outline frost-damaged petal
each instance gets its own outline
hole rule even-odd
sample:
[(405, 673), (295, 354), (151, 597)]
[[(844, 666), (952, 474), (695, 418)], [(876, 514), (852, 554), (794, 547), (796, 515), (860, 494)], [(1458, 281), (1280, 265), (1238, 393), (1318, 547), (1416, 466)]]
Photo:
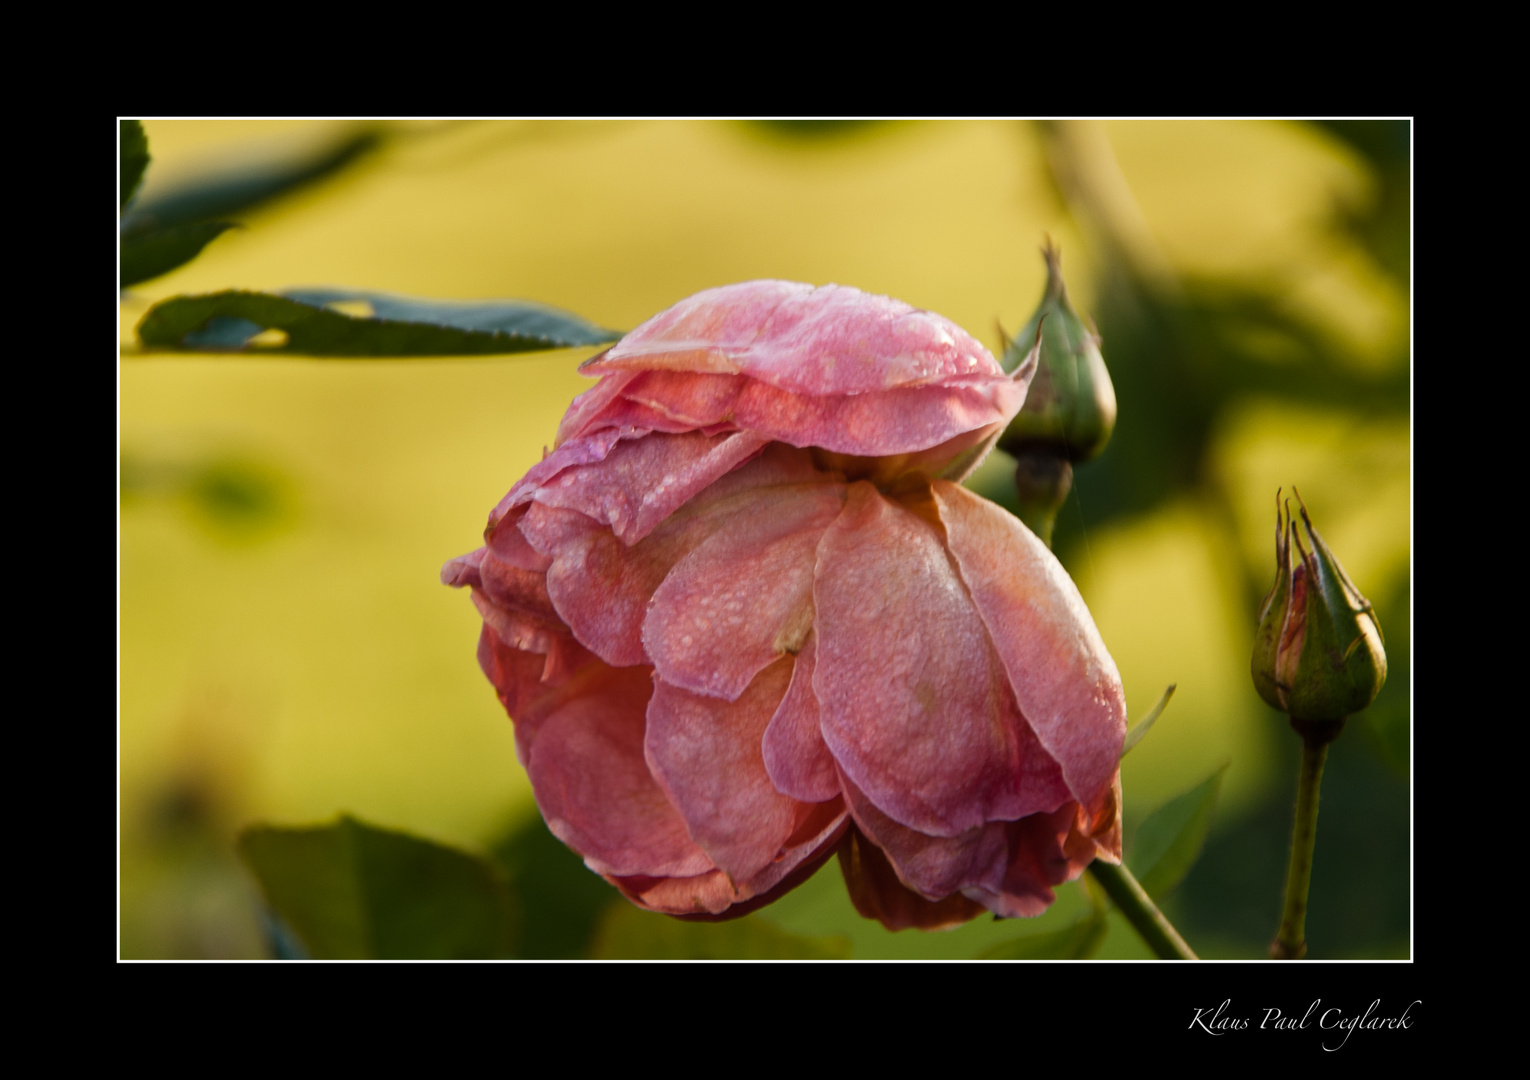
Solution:
[[(608, 877), (630, 900), (646, 908), (694, 921), (723, 921), (740, 917), (771, 903), (812, 876), (833, 853), (848, 824), (848, 814), (841, 799), (805, 808), (810, 811), (789, 839), (781, 857), (747, 881), (732, 883), (721, 869), (689, 878)], [(798, 804), (799, 813), (806, 804)]]
[(815, 470), (808, 453), (773, 445), (753, 461), (726, 475), (678, 510), (650, 534), (630, 548), (583, 514), (534, 504), (519, 525), (534, 550), (552, 557), (546, 583), (552, 602), (577, 638), (609, 663), (622, 666), (645, 662), (641, 631), (649, 600), (674, 565), (716, 529), (718, 520), (748, 507), (763, 491), (786, 485), (827, 484), (835, 479)]
[[(599, 462), (563, 468), (534, 489), (524, 488), (519, 498), (533, 499), (541, 505), (574, 510), (611, 529), (627, 545), (637, 543), (680, 506), (721, 477), (759, 453), (769, 440), (758, 434), (736, 432), (720, 435), (651, 433), (642, 438), (618, 442)], [(570, 443), (563, 450), (573, 449), (578, 444)], [(543, 463), (552, 462), (561, 449)]]
[(821, 484), (757, 488), (756, 497), (725, 521), (707, 539), (677, 563), (654, 594), (643, 625), (643, 646), (665, 683), (710, 696), (736, 700), (755, 676), (785, 653), (798, 651), (811, 626), (815, 550), (822, 534), (844, 506), (844, 486)]
[(555, 440), (555, 449), (570, 441), (602, 427), (612, 426), (601, 421), (606, 410), (614, 402), (619, 401), (621, 392), (636, 375), (630, 372), (621, 372), (603, 378), (591, 389), (575, 397), (560, 423)]
[(790, 685), (766, 731), (762, 744), (764, 762), (772, 783), (782, 793), (806, 802), (824, 802), (841, 794), (835, 762), (820, 732), (819, 707), (812, 688), (816, 651), (815, 637), (810, 633), (797, 657)]
[(1059, 763), (1070, 790), (1080, 803), (1096, 812), (1116, 771), (1126, 731), (1124, 700), (1119, 673), (1077, 589), (1051, 552), (1013, 516), (957, 485), (938, 481), (932, 486), (951, 551), (1006, 670), (1021, 711), (1051, 757)]
[(896, 931), (914, 927), (926, 930), (944, 929), (965, 923), (985, 910), (982, 905), (957, 892), (937, 902), (927, 899), (903, 885), (883, 852), (852, 826), (838, 847), (840, 866), (852, 904), (863, 917), (877, 919), (889, 930)]
[(841, 453), (868, 456), (918, 453), (973, 431), (1007, 423), (1024, 403), (1025, 387), (1005, 378), (984, 386), (897, 388), (866, 393), (804, 396), (752, 378), (698, 373), (646, 372), (627, 385), (619, 403), (612, 403), (605, 415), (606, 421), (641, 429), (681, 431), (728, 424), (800, 447), (815, 446)]
[[(486, 622), (480, 634), (477, 659), (514, 724), (518, 757), (523, 765), (528, 764), (531, 745), (543, 721), (573, 698), (616, 680), (633, 678), (630, 674), (618, 675), (567, 635), (550, 635), (540, 643), (546, 652), (517, 648), (505, 642)], [(648, 692), (639, 683), (635, 685), (640, 692)]]
[(737, 700), (730, 702), (691, 693), (658, 680), (649, 707), (644, 747), (650, 769), (689, 828), (691, 837), (733, 881), (746, 881), (776, 860), (793, 829), (795, 802), (772, 786), (761, 755), (761, 739), (790, 682), (793, 660), (786, 656), (762, 671)]
[(1070, 802), (1051, 814), (1037, 814), (1015, 822), (1002, 823), (1009, 859), (1000, 888), (994, 889), (986, 882), (967, 888), (964, 893), (1003, 917), (1032, 917), (1043, 913), (1055, 900), (1054, 887), (1078, 877), (1094, 856), (1093, 844), (1069, 844), (1075, 835), (1072, 826), (1079, 813), (1078, 804)]
[(891, 298), (833, 284), (815, 289), (801, 283), (764, 280), (731, 285), (698, 293), (638, 327), (585, 369), (594, 372), (664, 368), (698, 372), (737, 371), (795, 393), (808, 395), (859, 394), (895, 387), (1005, 378), (1000, 367), (986, 349), (952, 321)]
[(841, 769), (890, 817), (927, 835), (954, 837), (994, 819), (1014, 819), (1037, 808), (1023, 787), (1021, 720), (984, 628), (936, 530), (912, 512), (882, 497), (870, 484), (852, 484), (846, 508), (820, 541), (814, 594), (817, 665), (813, 680), (824, 738)]
[(690, 838), (684, 824), (649, 771), (643, 755), (644, 719), (651, 688), (646, 669), (634, 668), (615, 673), (605, 683), (566, 702), (544, 721), (531, 749), (527, 768), (539, 808), (554, 834), (585, 857), (588, 866), (600, 873), (615, 875), (692, 876), (714, 869), (713, 863)]
[(1055, 811), (1030, 815), (1017, 821), (993, 821), (955, 837), (932, 837), (902, 826), (878, 810), (846, 777), (841, 780), (857, 827), (883, 851), (903, 885), (933, 901), (960, 893), (1004, 917), (1033, 917), (1042, 913), (1056, 900), (1051, 887), (1076, 877), (1094, 856), (1094, 844), (1076, 839), (1072, 826), (1080, 811), (1071, 800)]

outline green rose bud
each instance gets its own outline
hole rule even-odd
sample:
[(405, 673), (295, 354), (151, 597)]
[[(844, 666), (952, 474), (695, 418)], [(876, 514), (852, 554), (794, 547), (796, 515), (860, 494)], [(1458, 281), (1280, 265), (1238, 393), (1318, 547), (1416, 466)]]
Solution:
[[(1345, 718), (1371, 704), (1386, 679), (1386, 660), (1380, 628), (1371, 605), (1358, 591), (1311, 522), (1304, 505), (1299, 510), (1312, 549), (1308, 552), (1285, 504), (1284, 512), (1277, 492), (1277, 578), (1261, 607), (1251, 666), (1255, 687), (1266, 702), (1291, 716), (1293, 725), (1307, 738), (1335, 737)], [(1293, 540), (1298, 557), (1293, 567), (1290, 555)]]
[(1070, 463), (1087, 461), (1102, 453), (1111, 436), (1118, 411), (1113, 387), (1100, 350), (1100, 338), (1084, 323), (1071, 305), (1061, 269), (1060, 254), (1048, 241), (1043, 251), (1048, 271), (1047, 287), (1038, 308), (1013, 341), (1007, 341), (1002, 363), (1005, 371), (1016, 371), (1034, 345), (1039, 325), (1041, 338), (1040, 359), (1023, 407), (1000, 438), (998, 446), (1018, 458), (1029, 452), (1058, 457)]

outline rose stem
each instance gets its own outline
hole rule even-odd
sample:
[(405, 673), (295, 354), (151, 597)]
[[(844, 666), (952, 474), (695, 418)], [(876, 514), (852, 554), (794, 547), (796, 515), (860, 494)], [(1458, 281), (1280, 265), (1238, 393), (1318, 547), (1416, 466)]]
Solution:
[(1281, 924), (1269, 950), (1272, 959), (1300, 959), (1306, 954), (1305, 923), (1315, 843), (1320, 784), (1329, 742), (1309, 736), (1304, 738), (1294, 819), (1291, 854)]
[(1088, 866), (1089, 871), (1159, 959), (1197, 960), (1198, 958), (1154, 903), (1124, 864), (1112, 865), (1097, 859)]

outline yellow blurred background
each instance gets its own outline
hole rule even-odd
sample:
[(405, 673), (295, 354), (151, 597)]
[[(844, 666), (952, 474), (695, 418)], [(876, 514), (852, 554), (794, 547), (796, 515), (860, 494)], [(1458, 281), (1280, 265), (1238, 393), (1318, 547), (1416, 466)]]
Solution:
[[(335, 360), (139, 355), (131, 329), (152, 301), (181, 293), (331, 284), (435, 298), (529, 298), (623, 331), (700, 288), (760, 277), (849, 284), (948, 315), (994, 349), (1028, 317), (1043, 291), (1042, 235), (1060, 242), (1076, 307), (1092, 311), (1096, 252), (1049, 178), (1044, 144), (1033, 125), (993, 120), (893, 122), (805, 136), (763, 125), (699, 119), (400, 123), (380, 150), (347, 172), (242, 220), (189, 265), (122, 296), (119, 438), (124, 462), (230, 461), (262, 479), (268, 512), (250, 527), (231, 525), (183, 498), (125, 493), (120, 519), (120, 947), (123, 956), (263, 956), (250, 886), (227, 850), (234, 832), (248, 822), (312, 823), (341, 813), (481, 849), (534, 809), (507, 719), (474, 660), (479, 620), (467, 597), (438, 584), (441, 563), (478, 545), (488, 510), (541, 454), (571, 397), (589, 385), (574, 369), (593, 349), (465, 360)], [(1122, 765), (1128, 812), (1154, 807), (1231, 760), (1217, 816), (1228, 819), (1295, 781), (1275, 765), (1291, 733), (1255, 697), (1247, 671), (1253, 620), (1242, 581), (1251, 572), (1273, 581), (1273, 492), (1297, 484), (1324, 535), (1362, 591), (1374, 599), (1410, 565), (1410, 430), (1406, 418), (1250, 396), (1222, 414), (1212, 440), (1215, 471), (1231, 500), (1222, 520), (1188, 497), (1091, 531), (1070, 566), (1122, 672), (1131, 716), (1145, 714), (1170, 682), (1179, 691), (1154, 732)], [(1353, 149), (1308, 125), (1271, 121), (1127, 121), (1088, 125), (1109, 147), (1140, 213), (1141, 242), (1168, 273), (1277, 281), (1283, 298), (1369, 370), (1407, 362), (1408, 298), (1331, 222), (1335, 204), (1364, 204), (1376, 182)], [(145, 120), (152, 156), (145, 193), (208, 166), (328, 139), (346, 126), (323, 120)], [(951, 934), (918, 948), (970, 956)]]

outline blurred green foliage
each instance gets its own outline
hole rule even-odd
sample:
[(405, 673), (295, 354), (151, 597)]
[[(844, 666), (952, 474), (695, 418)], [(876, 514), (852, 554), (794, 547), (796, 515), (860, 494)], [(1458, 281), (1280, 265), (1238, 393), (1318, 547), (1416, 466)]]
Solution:
[(239, 854), (259, 882), (267, 903), (278, 919), (274, 953), (293, 953), (292, 933), (307, 956), (320, 959), (482, 959), (513, 956), (520, 929), (518, 908), (501, 868), (488, 860), (407, 834), (378, 828), (343, 815), (335, 825), (294, 829), (259, 826), (244, 830), (238, 841)]

